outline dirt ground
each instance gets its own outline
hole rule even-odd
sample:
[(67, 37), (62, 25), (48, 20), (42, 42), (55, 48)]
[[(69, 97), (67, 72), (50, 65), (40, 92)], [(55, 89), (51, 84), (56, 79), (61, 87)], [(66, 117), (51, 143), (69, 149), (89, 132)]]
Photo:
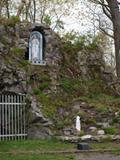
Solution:
[(117, 155), (105, 153), (88, 153), (84, 154), (79, 154), (76, 156), (76, 160), (120, 160), (120, 155)]

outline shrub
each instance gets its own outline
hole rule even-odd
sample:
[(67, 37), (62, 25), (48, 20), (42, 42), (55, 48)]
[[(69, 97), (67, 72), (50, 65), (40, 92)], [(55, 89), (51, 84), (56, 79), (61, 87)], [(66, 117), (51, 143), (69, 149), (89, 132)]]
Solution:
[(85, 135), (85, 133), (82, 129), (79, 134), (80, 137)]
[(17, 55), (20, 56), (24, 53), (23, 49), (17, 47), (13, 47), (11, 50), (11, 52), (12, 52)]
[(40, 90), (38, 88), (34, 88), (33, 91), (33, 92), (35, 95), (39, 95), (40, 94)]
[(11, 16), (9, 20), (8, 18), (8, 25), (12, 27), (16, 26), (14, 25), (20, 22), (20, 20), (18, 16)]
[(39, 89), (42, 91), (47, 88), (49, 88), (49, 82), (44, 82), (39, 85)]
[(66, 77), (62, 78), (60, 81), (60, 82), (61, 89), (62, 87), (64, 91), (68, 92), (79, 91), (77, 90), (81, 89), (81, 84), (80, 79), (76, 78), (77, 79), (64, 78)]
[(89, 118), (85, 120), (85, 124), (90, 125), (96, 125), (96, 119), (92, 118)]
[(67, 92), (74, 90), (73, 89), (73, 87), (70, 80), (66, 78), (64, 78), (60, 80), (60, 86)]
[(108, 106), (104, 104), (98, 102), (98, 104), (97, 102), (95, 106), (96, 108), (95, 107), (96, 111), (100, 112), (105, 114), (109, 112)]
[(0, 43), (1, 41), (4, 45), (8, 45), (8, 38), (4, 36), (5, 37), (1, 37), (0, 39)]
[(112, 135), (117, 133), (117, 129), (113, 127), (107, 127), (109, 128), (105, 128), (104, 130), (106, 134), (108, 134)]
[(28, 61), (24, 60), (23, 59), (20, 63), (20, 65), (22, 68), (26, 68), (30, 63)]
[(115, 117), (112, 119), (112, 123), (111, 124), (119, 123), (120, 121), (120, 117)]

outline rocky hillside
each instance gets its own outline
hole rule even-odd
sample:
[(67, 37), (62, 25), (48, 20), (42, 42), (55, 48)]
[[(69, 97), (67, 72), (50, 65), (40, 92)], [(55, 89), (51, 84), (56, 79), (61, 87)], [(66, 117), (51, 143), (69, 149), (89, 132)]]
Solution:
[[(82, 130), (88, 133), (91, 126), (93, 126), (99, 129), (104, 128), (110, 128), (114, 133), (119, 133), (120, 111), (120, 97), (119, 99), (120, 91), (119, 82), (114, 75), (106, 70), (106, 65), (103, 59), (103, 54), (99, 44), (84, 46), (84, 44), (75, 45), (72, 43), (61, 38), (48, 27), (42, 25), (36, 24), (33, 25), (29, 23), (20, 23), (18, 19), (14, 18), (8, 21), (1, 20), (0, 33), (0, 89), (1, 94), (26, 94), (27, 98), (26, 100), (27, 104), (26, 108), (28, 135), (31, 138), (44, 138), (50, 135), (63, 135), (66, 129), (70, 129), (71, 133), (69, 134), (75, 134), (74, 129), (76, 116), (80, 115), (82, 123)], [(36, 27), (44, 32), (45, 40), (45, 46), (44, 50), (46, 65), (42, 66), (38, 65), (33, 65), (25, 58), (28, 53), (28, 45), (30, 34)]]

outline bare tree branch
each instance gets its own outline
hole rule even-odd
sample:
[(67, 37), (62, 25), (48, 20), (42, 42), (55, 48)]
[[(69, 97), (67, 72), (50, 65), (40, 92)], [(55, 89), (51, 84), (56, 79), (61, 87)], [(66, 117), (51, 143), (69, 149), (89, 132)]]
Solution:
[[(103, 11), (106, 16), (111, 20), (112, 20), (112, 18), (110, 14), (110, 12), (107, 8), (108, 7), (102, 6)], [(109, 13), (107, 12), (109, 11)]]
[(21, 0), (21, 3), (18, 8), (17, 15), (15, 15), (19, 17), (21, 14), (24, 7), (26, 3), (26, 0)]
[(113, 39), (114, 39), (114, 36), (108, 33), (105, 29), (100, 26), (99, 25), (99, 29), (105, 34)]

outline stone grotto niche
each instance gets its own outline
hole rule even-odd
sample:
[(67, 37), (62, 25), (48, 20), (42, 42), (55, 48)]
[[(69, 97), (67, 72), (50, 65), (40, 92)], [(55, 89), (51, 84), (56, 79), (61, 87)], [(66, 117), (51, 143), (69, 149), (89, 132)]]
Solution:
[(29, 60), (32, 64), (39, 65), (45, 65), (44, 57), (43, 52), (44, 54), (43, 41), (43, 34), (38, 31), (32, 31), (30, 35), (29, 44)]

